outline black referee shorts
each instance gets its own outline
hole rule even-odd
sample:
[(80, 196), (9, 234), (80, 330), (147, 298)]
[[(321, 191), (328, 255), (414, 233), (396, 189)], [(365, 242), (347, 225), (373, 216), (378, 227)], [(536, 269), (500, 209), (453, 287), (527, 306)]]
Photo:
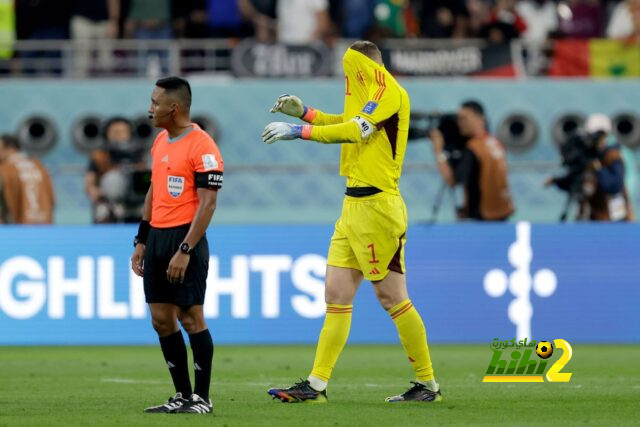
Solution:
[(209, 262), (209, 248), (205, 234), (192, 251), (183, 284), (171, 284), (167, 278), (167, 271), (170, 260), (175, 255), (189, 230), (190, 224), (169, 228), (151, 228), (147, 239), (144, 260), (144, 271), (143, 278), (146, 303), (170, 303), (180, 306), (203, 305), (204, 301)]

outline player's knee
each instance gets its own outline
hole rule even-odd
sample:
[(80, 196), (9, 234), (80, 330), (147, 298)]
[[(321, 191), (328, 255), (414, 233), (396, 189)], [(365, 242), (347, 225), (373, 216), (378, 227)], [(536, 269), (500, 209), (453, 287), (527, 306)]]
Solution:
[(199, 332), (207, 328), (205, 320), (202, 316), (193, 315), (185, 313), (179, 316), (180, 323), (187, 333), (191, 334)]
[(347, 293), (340, 289), (336, 288), (326, 287), (325, 290), (325, 302), (328, 304), (342, 304), (347, 305), (352, 304), (353, 300), (353, 296)]
[(158, 334), (160, 336), (166, 336), (171, 334), (177, 331), (177, 325), (174, 319), (167, 317), (152, 317), (152, 325), (154, 329)]
[(376, 285), (374, 285), (374, 290), (377, 298), (382, 307), (387, 310), (399, 303), (396, 293), (391, 292), (387, 289)]
[(195, 323), (193, 318), (188, 317), (180, 319), (180, 322), (182, 326), (188, 334), (189, 333), (193, 333)]
[(385, 310), (389, 310), (391, 308), (395, 305), (393, 296), (387, 294), (381, 293), (382, 294), (377, 294), (378, 301)]
[(331, 288), (326, 287), (325, 290), (325, 301), (327, 304), (336, 303), (340, 296), (338, 291), (330, 289)]

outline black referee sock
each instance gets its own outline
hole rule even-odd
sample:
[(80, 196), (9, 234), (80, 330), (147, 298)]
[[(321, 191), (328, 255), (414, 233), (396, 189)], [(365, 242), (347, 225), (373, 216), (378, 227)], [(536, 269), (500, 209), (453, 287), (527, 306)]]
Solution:
[(193, 354), (195, 375), (195, 388), (194, 393), (201, 397), (207, 402), (209, 399), (209, 392), (211, 376), (212, 360), (214, 351), (214, 347), (211, 335), (208, 329), (202, 330), (204, 331), (189, 335), (190, 342)]
[(165, 337), (159, 337), (160, 345), (175, 387), (176, 392), (182, 393), (183, 398), (187, 399), (192, 395), (192, 390), (188, 370), (188, 363), (186, 345), (182, 334), (179, 329), (176, 333)]

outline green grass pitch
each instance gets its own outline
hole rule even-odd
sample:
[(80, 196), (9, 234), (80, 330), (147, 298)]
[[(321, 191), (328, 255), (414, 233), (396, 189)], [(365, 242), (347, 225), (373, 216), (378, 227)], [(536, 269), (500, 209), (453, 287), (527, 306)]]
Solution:
[[(28, 425), (135, 426), (141, 425), (292, 426), (332, 426), (483, 425), (638, 425), (640, 413), (640, 345), (573, 345), (573, 358), (562, 372), (573, 372), (569, 383), (495, 384), (481, 383), (491, 356), (489, 345), (433, 345), (431, 352), (445, 401), (440, 404), (386, 404), (383, 398), (407, 389), (413, 373), (400, 346), (368, 346), (348, 345), (338, 363), (328, 391), (329, 403), (325, 405), (286, 404), (271, 400), (265, 391), (272, 386), (286, 386), (308, 374), (314, 355), (313, 346), (216, 346), (214, 360), (214, 379), (212, 387), (214, 415), (162, 415), (141, 413), (145, 406), (160, 403), (174, 393), (159, 347), (0, 347), (0, 426)], [(555, 353), (550, 360), (555, 361), (559, 355)]]

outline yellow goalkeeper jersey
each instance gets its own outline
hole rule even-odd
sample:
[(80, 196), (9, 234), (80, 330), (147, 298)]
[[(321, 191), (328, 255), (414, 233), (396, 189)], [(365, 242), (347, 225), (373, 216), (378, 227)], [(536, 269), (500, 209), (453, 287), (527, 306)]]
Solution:
[[(347, 177), (347, 186), (374, 186), (386, 192), (400, 195), (398, 185), (407, 144), (410, 112), (410, 103), (408, 94), (385, 68), (363, 54), (352, 49), (348, 49), (343, 58), (343, 66), (345, 74), (345, 97), (343, 115), (332, 115), (318, 111), (312, 121), (311, 139), (321, 142), (333, 142), (337, 139), (343, 141), (341, 154), (340, 175)], [(373, 126), (373, 130), (367, 127)]]

